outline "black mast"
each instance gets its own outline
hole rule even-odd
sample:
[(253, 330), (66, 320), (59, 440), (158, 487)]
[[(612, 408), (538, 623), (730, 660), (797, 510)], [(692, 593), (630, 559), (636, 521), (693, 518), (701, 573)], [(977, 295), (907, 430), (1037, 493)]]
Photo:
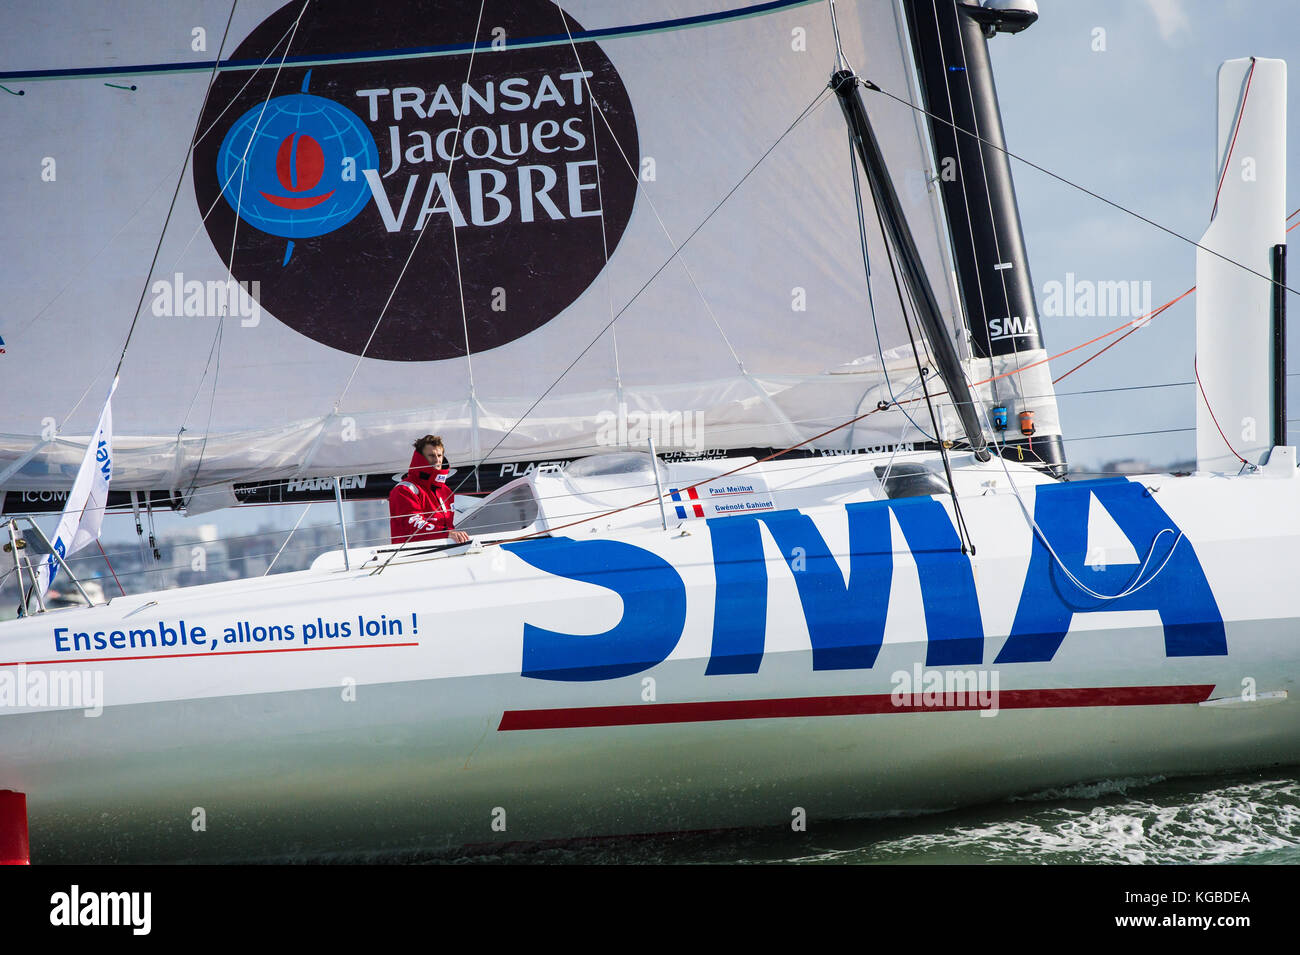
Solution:
[[(904, 4), (938, 169), (938, 180), (947, 219), (963, 305), (969, 323), (973, 355), (979, 358), (995, 358), (1043, 348), (1038, 315), (986, 40), (996, 32), (1018, 32), (1036, 20), (1036, 14), (1025, 10), (984, 8), (956, 0), (905, 0)], [(1061, 436), (1021, 437), (1018, 421), (1020, 411), (1029, 410), (1007, 402), (1009, 428), (1002, 443), (1006, 456), (1037, 462), (1059, 477), (1067, 471)]]
[(839, 69), (832, 75), (831, 86), (837, 95), (846, 118), (854, 146), (863, 165), (876, 207), (881, 215), (889, 241), (898, 254), (899, 264), (938, 369), (962, 424), (968, 443), (979, 461), (990, 460), (978, 414), (960, 362), (921, 262), (920, 256), (868, 117), (862, 98), (862, 81), (849, 69)]
[(1273, 295), (1272, 308), (1272, 338), (1273, 414), (1272, 433), (1274, 446), (1288, 446), (1286, 387), (1287, 383), (1286, 340), (1286, 244), (1277, 244), (1272, 249)]

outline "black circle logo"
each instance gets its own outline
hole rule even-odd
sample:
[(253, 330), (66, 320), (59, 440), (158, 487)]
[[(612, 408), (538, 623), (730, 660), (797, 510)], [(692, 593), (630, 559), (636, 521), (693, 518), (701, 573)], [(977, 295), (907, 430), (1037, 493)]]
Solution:
[(302, 4), (291, 2), (266, 19), (238, 46), (216, 79), (205, 107), (194, 157), (194, 189), (211, 241), (233, 274), (274, 318), (322, 344), (356, 355), (388, 360), (433, 361), (477, 353), (509, 343), (549, 322), (578, 298), (600, 274), (626, 229), (636, 197), (639, 145), (632, 103), (614, 66), (595, 42), (581, 40), (582, 27), (550, 0), (520, 0), (478, 23), (478, 5), (444, 0), (392, 0), (381, 5), (321, 2), (310, 7), (294, 29)]

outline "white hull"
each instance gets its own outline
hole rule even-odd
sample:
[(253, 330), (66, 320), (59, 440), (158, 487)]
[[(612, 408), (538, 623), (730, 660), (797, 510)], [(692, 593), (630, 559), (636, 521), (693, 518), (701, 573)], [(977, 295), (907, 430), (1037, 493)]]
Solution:
[[(984, 636), (975, 664), (934, 665), (926, 619), (935, 606), (895, 512), (891, 519), (892, 579), (879, 654), (868, 668), (817, 669), (795, 575), (765, 531), (768, 609), (758, 672), (714, 673), (716, 576), (706, 524), (632, 529), (599, 535), (662, 557), (681, 578), (686, 620), (667, 658), (606, 679), (558, 680), (525, 676), (524, 624), (570, 634), (599, 634), (623, 622), (625, 602), (606, 588), (551, 574), (500, 548), (441, 559), (398, 559), (383, 572), (325, 570), (116, 599), (108, 606), (46, 614), (0, 626), (1, 663), (102, 672), (105, 710), (92, 719), (75, 709), (0, 707), (0, 786), (27, 793), (34, 861), (225, 859), (478, 845), (623, 834), (788, 824), (799, 807), (810, 821), (942, 809), (1095, 778), (1235, 770), (1300, 762), (1300, 596), (1291, 567), (1300, 542), (1300, 486), (1293, 469), (1241, 477), (1143, 478), (1193, 550), (1223, 622), (1224, 647), (1174, 645), (1155, 608), (1078, 614), (1050, 659), (1011, 661), (1009, 636), (1030, 568), (1031, 531), (1007, 485), (962, 494), (962, 512), (979, 551), (970, 563)], [(229, 623), (378, 618), (405, 620), (402, 635), (318, 641), (325, 651), (293, 641), (186, 649), (55, 650), (54, 627), (85, 633), (183, 620), (215, 634)], [(898, 674), (927, 664), (930, 671), (997, 674), (998, 713), (893, 703)], [(845, 506), (804, 507), (844, 571), (849, 540)], [(1089, 558), (1124, 565), (1123, 549), (1095, 515), (1089, 518)], [(969, 467), (958, 478), (979, 486), (995, 472)], [(1026, 476), (1025, 501), (1072, 486), (1034, 487)], [(1142, 592), (1176, 610), (1157, 590), (1171, 579), (1159, 576)], [(206, 832), (191, 829), (196, 806), (206, 811)], [(1097, 571), (1097, 590), (1117, 592), (1107, 575)], [(1151, 541), (1131, 540), (1140, 563)]]
[[(1207, 773), (1300, 762), (1300, 707), (1293, 700), (1244, 713), (1193, 706), (1105, 707), (1006, 712), (991, 720), (969, 713), (826, 717), (547, 731), (544, 738), (496, 733), (494, 714), (455, 718), (430, 700), (446, 688), (425, 681), (366, 688), (374, 720), (345, 716), (334, 690), (126, 707), (106, 713), (105, 728), (135, 743), (107, 749), (79, 713), (44, 718), (45, 727), (21, 729), (46, 742), (46, 759), (32, 753), (5, 772), (6, 784), (27, 789), (34, 861), (210, 861), (450, 849), (535, 840), (789, 824), (796, 806), (805, 809), (813, 829), (827, 820), (952, 808), (1091, 779)], [(60, 748), (86, 755), (57, 763), (48, 757), (51, 734)], [(191, 811), (198, 805), (208, 810), (207, 832), (191, 832)], [(507, 809), (507, 831), (492, 831), (493, 810)]]

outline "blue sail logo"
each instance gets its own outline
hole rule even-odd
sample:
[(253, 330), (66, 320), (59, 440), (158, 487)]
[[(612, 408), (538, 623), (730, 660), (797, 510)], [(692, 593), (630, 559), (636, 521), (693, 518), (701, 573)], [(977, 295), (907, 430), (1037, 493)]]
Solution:
[(249, 110), (230, 127), (218, 151), (216, 165), (224, 201), (248, 224), (264, 232), (292, 240), (316, 237), (333, 231), (351, 222), (372, 198), (363, 171), (379, 166), (378, 150), (371, 132), (357, 115), (332, 100), (307, 93), (308, 74), (301, 93), (276, 97)]

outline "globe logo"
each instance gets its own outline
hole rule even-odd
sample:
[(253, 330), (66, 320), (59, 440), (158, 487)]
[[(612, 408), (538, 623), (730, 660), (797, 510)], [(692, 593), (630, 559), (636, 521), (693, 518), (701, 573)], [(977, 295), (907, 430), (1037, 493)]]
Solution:
[[(639, 170), (624, 158), (642, 155), (633, 98), (612, 60), (594, 40), (582, 41), (580, 80), (564, 31), (584, 32), (558, 0), (510, 0), (510, 42), (484, 55), (479, 4), (456, 0), (383, 0), (372, 17), (352, 3), (312, 4), (311, 28), (293, 32), (302, 15), (302, 0), (264, 0), (258, 7), (275, 7), (227, 56), (234, 65), (280, 61), (285, 37), (294, 34), (293, 61), (280, 72), (218, 69), (204, 106), (192, 164), (194, 198), (213, 251), (237, 282), (257, 283), (257, 306), (280, 324), (323, 346), (373, 362), (442, 362), (498, 349), (534, 333), (576, 303), (604, 272), (630, 226), (640, 191)], [(412, 23), (440, 54), (407, 46)]]
[(306, 93), (306, 79), (301, 93), (277, 97), (252, 108), (230, 127), (217, 154), (217, 171), (224, 201), (245, 221), (263, 232), (293, 240), (321, 236), (349, 223), (372, 198), (362, 170), (379, 167), (378, 150), (370, 131), (355, 114), (331, 100)]

